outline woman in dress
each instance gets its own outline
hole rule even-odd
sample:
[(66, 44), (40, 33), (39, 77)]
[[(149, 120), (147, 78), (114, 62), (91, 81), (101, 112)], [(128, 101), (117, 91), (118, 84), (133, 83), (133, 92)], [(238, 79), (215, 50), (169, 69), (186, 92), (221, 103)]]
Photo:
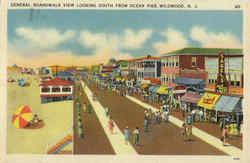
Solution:
[(128, 126), (127, 126), (124, 131), (125, 140), (125, 144), (128, 145), (129, 135), (129, 131)]
[(113, 133), (114, 123), (111, 117), (110, 116), (109, 125), (109, 129), (111, 133), (112, 135)]

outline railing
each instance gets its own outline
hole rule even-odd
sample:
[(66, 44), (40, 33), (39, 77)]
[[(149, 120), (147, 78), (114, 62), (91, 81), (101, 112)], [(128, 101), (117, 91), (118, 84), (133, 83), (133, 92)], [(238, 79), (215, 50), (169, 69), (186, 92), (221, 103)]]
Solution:
[(65, 130), (54, 136), (49, 139), (47, 144), (46, 145), (46, 149), (45, 154), (52, 154), (57, 152), (61, 150), (60, 147), (61, 147), (70, 143), (71, 141), (72, 143), (73, 127), (74, 126), (71, 126), (69, 127)]

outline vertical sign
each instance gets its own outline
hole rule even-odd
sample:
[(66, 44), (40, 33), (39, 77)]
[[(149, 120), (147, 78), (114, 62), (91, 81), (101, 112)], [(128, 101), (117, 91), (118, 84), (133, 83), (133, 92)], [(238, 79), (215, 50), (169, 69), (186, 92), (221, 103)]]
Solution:
[(223, 51), (219, 52), (218, 69), (219, 72), (218, 73), (216, 84), (215, 91), (219, 93), (227, 93), (228, 91), (228, 83), (226, 78), (225, 69), (225, 57), (223, 52), (221, 52)]

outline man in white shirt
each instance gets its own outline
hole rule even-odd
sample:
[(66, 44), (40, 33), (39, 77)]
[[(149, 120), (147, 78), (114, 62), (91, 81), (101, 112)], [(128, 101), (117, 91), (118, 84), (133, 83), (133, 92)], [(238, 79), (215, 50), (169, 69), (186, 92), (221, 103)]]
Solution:
[(192, 110), (191, 114), (192, 116), (192, 122), (195, 122), (195, 110)]
[(200, 110), (199, 115), (199, 121), (202, 122), (203, 122), (203, 112), (204, 111)]

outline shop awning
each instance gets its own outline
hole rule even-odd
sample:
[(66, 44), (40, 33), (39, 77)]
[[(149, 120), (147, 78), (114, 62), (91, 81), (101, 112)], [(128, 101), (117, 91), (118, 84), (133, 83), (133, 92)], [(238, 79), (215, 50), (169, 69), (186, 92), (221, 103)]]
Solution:
[(181, 97), (181, 101), (192, 103), (193, 103), (197, 104), (200, 100), (202, 96), (194, 93), (195, 92), (187, 92)]
[(160, 86), (158, 85), (152, 85), (149, 87), (149, 91), (153, 92), (153, 93), (157, 91), (158, 90)]
[(108, 77), (108, 75), (103, 73), (99, 75), (102, 77)]
[(175, 81), (176, 84), (183, 85), (205, 85), (205, 80), (201, 79), (187, 78), (182, 77), (178, 77)]
[(137, 82), (135, 86), (136, 87), (140, 87), (142, 84), (139, 82)]
[(222, 95), (216, 104), (214, 108), (214, 110), (220, 111), (223, 112), (242, 112), (241, 99), (239, 97), (235, 97), (227, 96)]
[(212, 110), (214, 107), (216, 103), (220, 97), (221, 96), (216, 94), (210, 93), (205, 93), (202, 97), (198, 103), (198, 106), (203, 107), (203, 108)]
[(120, 77), (116, 77), (116, 81), (121, 81), (122, 79)]
[(149, 86), (148, 90), (152, 92), (152, 91), (155, 87), (156, 86), (152, 85), (150, 86)]
[(160, 94), (168, 94), (169, 93), (168, 88), (167, 86), (160, 86), (157, 90), (156, 92)]
[(145, 89), (145, 88), (149, 87), (149, 84), (142, 84), (141, 87), (141, 89)]

